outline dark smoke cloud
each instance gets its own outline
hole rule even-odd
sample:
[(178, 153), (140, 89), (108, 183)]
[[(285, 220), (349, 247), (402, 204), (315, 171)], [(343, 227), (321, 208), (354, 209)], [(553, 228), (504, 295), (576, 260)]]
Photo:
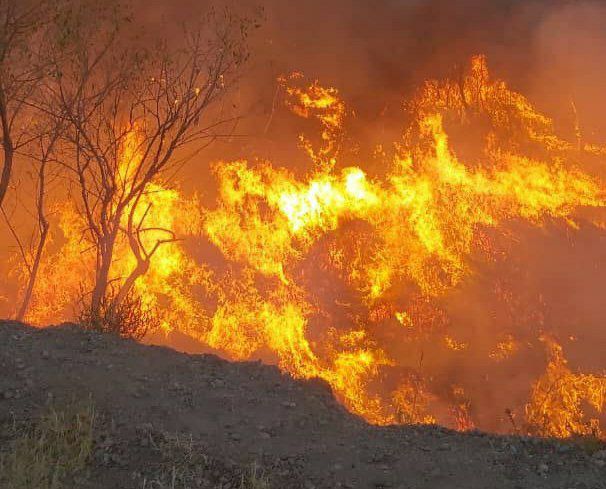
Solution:
[(606, 38), (600, 30), (600, 19), (604, 18), (604, 6), (597, 2), (570, 2), (559, 0), (465, 0), (454, 2), (447, 0), (310, 0), (294, 2), (282, 0), (253, 0), (201, 2), (194, 0), (137, 0), (142, 5), (137, 13), (150, 30), (177, 39), (182, 33), (181, 22), (193, 19), (212, 6), (219, 7), (226, 5), (243, 14), (256, 16), (262, 8), (261, 26), (251, 37), (251, 59), (233, 101), (246, 117), (237, 132), (250, 137), (216, 147), (207, 157), (266, 156), (296, 168), (302, 163), (281, 141), (292, 141), (297, 131), (291, 118), (280, 119), (266, 131), (266, 124), (272, 112), (277, 76), (298, 71), (327, 85), (338, 87), (351, 108), (355, 108), (357, 125), (361, 127), (355, 137), (372, 139), (387, 127), (386, 141), (393, 141), (403, 126), (401, 104), (426, 78), (450, 76), (474, 54), (486, 54), (493, 74), (505, 79), (516, 89), (530, 95), (541, 106), (570, 126), (572, 98), (587, 126), (588, 134), (603, 128), (602, 117), (596, 114), (596, 100), (605, 75), (598, 60), (603, 58)]
[[(472, 53), (484, 53), (493, 58), (496, 65), (510, 64), (520, 69), (527, 68), (533, 57), (532, 41), (541, 23), (564, 3), (556, 1), (538, 1), (501, 0), (497, 1), (469, 0), (454, 2), (446, 0), (385, 0), (378, 2), (370, 0), (310, 0), (295, 2), (280, 0), (244, 0), (231, 5), (241, 12), (250, 12), (261, 6), (265, 14), (265, 21), (253, 44), (253, 65), (271, 67), (276, 74), (295, 70), (309, 73), (358, 96), (367, 94), (374, 89), (401, 93), (429, 75), (437, 76), (451, 71), (453, 65), (464, 62)], [(192, 17), (209, 6), (209, 2), (152, 0), (146, 3), (146, 18), (158, 29), (178, 33), (177, 23)]]

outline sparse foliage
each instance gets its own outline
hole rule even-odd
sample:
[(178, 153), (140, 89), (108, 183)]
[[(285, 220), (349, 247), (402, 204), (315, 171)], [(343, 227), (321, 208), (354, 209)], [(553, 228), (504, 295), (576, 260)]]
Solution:
[[(2, 174), (0, 178), (0, 212), (18, 248), (22, 267), (23, 290), (16, 316), (19, 321), (24, 319), (30, 303), (50, 231), (50, 222), (47, 215), (46, 203), (48, 186), (51, 181), (51, 167), (55, 160), (55, 150), (62, 131), (62, 120), (51, 116), (40, 101), (51, 74), (50, 51), (60, 60), (62, 49), (57, 47), (54, 31), (59, 18), (64, 15), (69, 6), (65, 0), (0, 0), (0, 127), (2, 135), (1, 143), (3, 151)], [(34, 209), (24, 209), (37, 221), (28, 241), (22, 237), (14, 223), (21, 217), (6, 209), (5, 198), (10, 187), (14, 190), (14, 208), (18, 207), (19, 178), (13, 178), (16, 168), (20, 169), (19, 176), (30, 175), (31, 181), (26, 190), (35, 193)]]
[(111, 295), (103, 298), (98, 306), (93, 308), (91, 304), (86, 299), (82, 299), (77, 319), (84, 329), (100, 332), (114, 334), (124, 338), (139, 340), (150, 332), (158, 329), (159, 323), (156, 315), (153, 310), (145, 305), (140, 297), (134, 291), (130, 291), (118, 304)]
[[(237, 120), (224, 113), (218, 102), (236, 76), (239, 67), (247, 56), (245, 45), (247, 22), (226, 13), (212, 15), (201, 24), (186, 30), (184, 45), (175, 47), (158, 40), (149, 48), (146, 40), (130, 37), (127, 32), (128, 14), (117, 7), (108, 14), (102, 7), (89, 7), (70, 14), (60, 32), (67, 31), (71, 40), (69, 61), (55, 62), (53, 82), (47, 87), (47, 110), (66, 124), (61, 143), (63, 163), (72, 183), (72, 196), (85, 224), (84, 237), (96, 254), (95, 274), (90, 307), (95, 316), (102, 316), (103, 301), (108, 301), (108, 287), (112, 284), (115, 288), (110, 308), (117, 309), (129, 294), (138, 278), (147, 273), (152, 259), (160, 247), (177, 239), (173, 231), (156, 227), (147, 222), (153, 201), (147, 197), (154, 191), (153, 185), (171, 178), (187, 159), (218, 138), (230, 134)], [(135, 263), (127, 276), (111, 276), (118, 242), (127, 243)], [(90, 15), (104, 25), (90, 33)]]
[(31, 106), (30, 100), (46, 76), (46, 60), (43, 52), (45, 32), (53, 20), (62, 0), (0, 0), (0, 126), (2, 153), (2, 170), (0, 174), (0, 207), (3, 202), (9, 187), (17, 153), (30, 143)]

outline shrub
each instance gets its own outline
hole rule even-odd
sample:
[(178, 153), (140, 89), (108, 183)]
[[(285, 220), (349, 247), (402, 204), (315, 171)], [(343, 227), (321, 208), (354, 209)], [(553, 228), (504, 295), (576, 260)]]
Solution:
[(140, 340), (150, 332), (159, 327), (159, 321), (156, 312), (144, 303), (140, 296), (131, 291), (120, 303), (116, 305), (115, 296), (111, 294), (105, 298), (96, 310), (82, 299), (77, 317), (77, 321), (87, 330), (113, 334), (126, 338)]

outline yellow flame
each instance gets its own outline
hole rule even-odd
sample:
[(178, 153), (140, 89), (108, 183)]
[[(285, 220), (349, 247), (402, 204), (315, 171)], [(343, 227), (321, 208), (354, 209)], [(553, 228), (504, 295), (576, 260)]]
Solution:
[[(415, 119), (395, 146), (385, 174), (372, 176), (361, 166), (339, 167), (340, 142), (347, 111), (335, 88), (324, 88), (317, 82), (305, 87), (289, 86), (293, 79), (283, 79), (288, 106), (298, 115), (320, 121), (320, 143), (301, 137), (314, 171), (303, 179), (269, 162), (253, 165), (244, 160), (217, 163), (214, 168), (219, 190), (215, 208), (203, 210), (196, 197), (185, 199), (178, 190), (152, 182), (134, 213), (139, 219), (145, 215), (151, 229), (142, 239), (150, 248), (167, 230), (181, 236), (201, 234), (221, 252), (228, 266), (221, 273), (195, 260), (180, 241), (164, 244), (153, 257), (149, 272), (135, 283), (136, 290), (150, 308), (157, 310), (166, 331), (177, 329), (239, 360), (262, 356), (298, 378), (322, 377), (350, 410), (375, 423), (430, 423), (438, 419), (432, 411), (437, 395), (421, 380), (406, 376), (388, 395), (376, 388), (385, 369), (402, 364), (386, 353), (390, 345), (377, 339), (366, 321), (347, 324), (320, 303), (299, 269), (306, 258), (317, 259), (317, 246), (352, 223), (363, 223), (365, 231), (348, 234), (354, 238), (330, 241), (327, 259), (318, 260), (327, 272), (340, 276), (361, 302), (357, 305), (372, 322), (396, 321), (403, 342), (412, 338), (411, 330), (427, 327), (404, 305), (392, 302), (390, 291), (405, 286), (425, 300), (443, 296), (473, 273), (470, 259), (480, 230), (520, 219), (541, 227), (549, 219), (562, 219), (566, 225), (575, 226), (575, 211), (581, 207), (604, 207), (603, 189), (597, 180), (578, 169), (571, 154), (579, 149), (555, 136), (550, 119), (536, 111), (523, 96), (510, 90), (503, 81), (491, 80), (484, 57), (476, 57), (460, 80), (428, 81), (408, 107)], [(63, 315), (82, 285), (90, 287), (95, 260), (89, 245), (81, 239), (83, 222), (73, 206), (63, 204), (60, 209), (61, 230), (66, 240), (57, 255), (45, 262), (29, 319), (35, 322), (52, 322)], [(558, 436), (578, 430), (578, 398), (583, 393), (595, 407), (604, 401), (599, 378), (571, 375), (560, 355), (555, 357), (534, 390), (527, 418), (533, 423), (543, 423), (543, 416), (570, 416), (544, 432)], [(447, 129), (454, 122), (466, 125), (479, 113), (490, 122), (477, 157), (470, 160), (456, 152)], [(139, 134), (133, 127), (122, 148), (117, 185), (127, 190), (138, 162)], [(453, 386), (450, 405), (459, 429), (473, 427), (469, 400), (461, 387)], [(117, 245), (111, 280), (121, 283), (137, 264), (124, 238)], [(544, 395), (545, 385), (557, 376), (564, 396), (574, 396), (562, 404)], [(513, 340), (504, 340), (491, 356), (498, 360), (515, 351)], [(471, 347), (440, 331), (446, 346), (453, 351)], [(602, 148), (585, 146), (586, 151), (596, 155)], [(324, 323), (319, 329), (312, 320), (319, 315)], [(388, 149), (378, 148), (377, 155), (388, 155)]]
[(544, 374), (533, 386), (529, 403), (526, 408), (527, 420), (535, 433), (541, 436), (564, 438), (574, 435), (585, 435), (602, 436), (598, 418), (588, 418), (584, 411), (584, 403), (594, 410), (596, 415), (601, 414), (606, 404), (606, 375), (602, 376), (572, 372), (563, 354), (562, 347), (551, 338), (543, 338), (549, 351), (550, 359)]

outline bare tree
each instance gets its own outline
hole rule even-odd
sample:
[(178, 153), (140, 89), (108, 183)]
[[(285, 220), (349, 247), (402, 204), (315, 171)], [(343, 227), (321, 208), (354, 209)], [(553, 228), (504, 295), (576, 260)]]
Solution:
[[(25, 275), (25, 286), (16, 317), (19, 321), (24, 318), (30, 302), (50, 229), (50, 223), (46, 216), (45, 201), (48, 169), (59, 135), (56, 119), (49, 118), (45, 112), (40, 110), (40, 90), (46, 79), (52, 66), (48, 59), (48, 52), (58, 54), (62, 51), (58, 46), (57, 28), (59, 18), (67, 12), (68, 3), (63, 0), (0, 0), (0, 123), (3, 160), (0, 178), (0, 210), (7, 226), (18, 247)], [(33, 216), (37, 223), (28, 244), (19, 234), (3, 205), (12, 180), (16, 162), (21, 164), (26, 174), (32, 175), (32, 185), (35, 189)], [(16, 205), (20, 200), (16, 194), (14, 201)], [(62, 42), (66, 39), (64, 32)]]
[[(187, 157), (229, 132), (235, 119), (224, 113), (218, 101), (235, 78), (239, 67), (247, 55), (245, 47), (248, 23), (226, 11), (211, 15), (194, 29), (187, 30), (181, 46), (173, 47), (161, 41), (148, 48), (142, 39), (125, 39), (124, 23), (129, 19), (116, 11), (104, 20), (109, 24), (92, 34), (81, 28), (87, 22), (71, 19), (70, 35), (76, 40), (68, 63), (57, 64), (53, 81), (47, 88), (48, 108), (66, 125), (62, 137), (62, 159), (74, 183), (77, 208), (86, 223), (86, 235), (96, 254), (94, 285), (91, 294), (91, 311), (98, 311), (112, 290), (111, 307), (117, 307), (128, 296), (137, 279), (149, 269), (151, 259), (162, 245), (177, 239), (171, 230), (154, 228), (147, 223), (152, 200), (148, 199), (151, 184), (171, 177)], [(111, 283), (111, 274), (117, 242), (126, 239), (137, 264), (130, 274)], [(145, 236), (156, 236), (151, 244)]]
[(16, 316), (17, 321), (23, 321), (26, 315), (33, 296), (35, 284), (39, 273), (50, 230), (50, 223), (47, 213), (46, 203), (49, 174), (49, 166), (55, 162), (55, 150), (61, 134), (62, 126), (54, 125), (38, 133), (36, 139), (32, 141), (30, 145), (31, 149), (30, 160), (36, 168), (35, 177), (36, 182), (35, 203), (36, 228), (30, 246), (31, 251), (27, 254), (22, 253), (23, 260), (27, 273), (26, 282)]
[(9, 187), (14, 165), (15, 156), (21, 148), (28, 144), (27, 118), (31, 117), (30, 108), (27, 102), (40, 83), (44, 76), (45, 60), (38, 53), (45, 30), (55, 17), (61, 0), (0, 0), (0, 127), (3, 158), (0, 180), (0, 207), (3, 202)]

